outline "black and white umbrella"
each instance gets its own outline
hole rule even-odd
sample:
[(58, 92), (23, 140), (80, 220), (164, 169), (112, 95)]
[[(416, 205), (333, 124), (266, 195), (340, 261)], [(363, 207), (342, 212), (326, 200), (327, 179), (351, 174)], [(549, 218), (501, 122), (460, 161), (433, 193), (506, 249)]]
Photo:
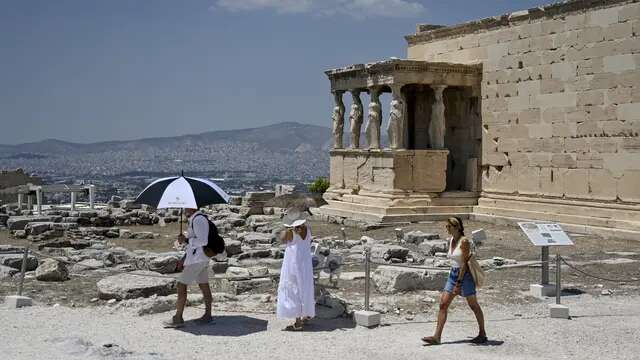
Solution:
[(213, 182), (205, 179), (180, 176), (157, 179), (146, 187), (136, 198), (135, 203), (146, 204), (158, 208), (185, 208), (198, 209), (208, 205), (215, 204), (228, 203), (229, 195)]

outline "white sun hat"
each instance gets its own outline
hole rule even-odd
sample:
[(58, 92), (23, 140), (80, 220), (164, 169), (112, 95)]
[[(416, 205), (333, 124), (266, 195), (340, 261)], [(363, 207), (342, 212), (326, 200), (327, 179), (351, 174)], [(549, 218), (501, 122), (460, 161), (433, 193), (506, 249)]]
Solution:
[(306, 223), (306, 218), (304, 214), (297, 209), (293, 208), (285, 210), (285, 214), (282, 220), (285, 227), (290, 228), (300, 226)]

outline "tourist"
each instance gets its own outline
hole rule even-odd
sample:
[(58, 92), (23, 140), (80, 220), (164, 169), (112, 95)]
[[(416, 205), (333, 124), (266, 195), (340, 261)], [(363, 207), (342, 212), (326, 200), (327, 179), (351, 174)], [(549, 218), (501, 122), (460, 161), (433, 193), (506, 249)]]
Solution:
[(212, 322), (211, 308), (212, 306), (212, 295), (209, 284), (208, 272), (209, 264), (209, 258), (204, 252), (203, 247), (207, 245), (209, 232), (209, 222), (205, 215), (195, 209), (185, 209), (185, 213), (189, 218), (187, 232), (187, 236), (180, 234), (177, 241), (181, 244), (186, 243), (184, 266), (183, 270), (177, 280), (177, 292), (178, 297), (176, 305), (176, 313), (171, 320), (164, 323), (165, 327), (172, 328), (176, 328), (184, 326), (183, 313), (187, 298), (187, 286), (193, 283), (197, 283), (203, 295), (205, 304), (205, 314), (196, 321), (204, 324)]
[(282, 240), (286, 245), (285, 253), (278, 287), (277, 308), (277, 317), (281, 319), (295, 319), (294, 323), (285, 327), (284, 331), (302, 331), (306, 321), (315, 316), (314, 284), (311, 249), (311, 232), (305, 220), (298, 210), (288, 210), (283, 222), (286, 229), (282, 235)]
[(447, 317), (448, 308), (455, 296), (460, 295), (466, 298), (468, 304), (474, 313), (479, 327), (479, 334), (470, 341), (473, 343), (479, 344), (488, 342), (484, 326), (484, 315), (476, 297), (476, 285), (472, 275), (468, 268), (467, 262), (471, 256), (471, 246), (470, 242), (464, 235), (464, 228), (462, 220), (457, 217), (452, 217), (447, 220), (446, 228), (451, 237), (449, 240), (448, 258), (454, 262), (443, 292), (441, 295), (436, 330), (434, 336), (423, 337), (422, 340), (426, 345), (436, 345), (440, 344), (441, 337)]

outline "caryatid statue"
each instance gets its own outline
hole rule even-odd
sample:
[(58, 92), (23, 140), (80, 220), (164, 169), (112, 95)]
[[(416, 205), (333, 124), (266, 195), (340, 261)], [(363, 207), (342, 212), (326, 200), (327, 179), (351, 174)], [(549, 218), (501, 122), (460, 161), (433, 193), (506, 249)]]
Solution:
[(353, 100), (349, 117), (350, 123), (350, 132), (351, 148), (357, 149), (360, 148), (360, 137), (361, 129), (363, 121), (363, 108), (362, 103), (360, 99), (360, 92), (362, 91), (355, 89), (357, 90), (351, 90)]
[(392, 100), (390, 104), (390, 115), (387, 130), (389, 141), (390, 149), (403, 149), (404, 139), (404, 103), (400, 92), (400, 88), (395, 85), (392, 89)]
[(335, 105), (334, 107), (332, 116), (333, 146), (334, 149), (343, 149), (344, 118), (345, 112), (345, 108), (342, 97), (343, 92), (339, 91), (333, 91)]
[(435, 99), (432, 108), (432, 114), (429, 126), (429, 133), (430, 147), (433, 149), (445, 149), (445, 143), (444, 145), (446, 127), (445, 122), (445, 106), (443, 100), (443, 92), (446, 86), (434, 86)]
[(368, 121), (366, 125), (366, 130), (367, 141), (369, 145), (369, 149), (380, 149), (380, 133), (382, 118), (382, 111), (380, 102), (379, 97), (380, 93), (379, 89), (371, 89), (370, 93), (371, 95), (370, 102), (368, 108)]

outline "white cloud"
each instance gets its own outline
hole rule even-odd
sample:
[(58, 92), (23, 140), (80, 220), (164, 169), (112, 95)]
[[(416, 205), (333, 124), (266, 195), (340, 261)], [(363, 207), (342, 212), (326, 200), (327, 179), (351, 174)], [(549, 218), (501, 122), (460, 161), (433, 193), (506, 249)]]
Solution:
[(425, 7), (418, 2), (410, 0), (217, 0), (215, 8), (221, 8), (229, 11), (236, 12), (262, 10), (272, 10), (278, 13), (309, 13), (329, 16), (338, 14), (351, 16), (357, 18), (382, 17), (412, 17), (420, 15), (424, 13)]

